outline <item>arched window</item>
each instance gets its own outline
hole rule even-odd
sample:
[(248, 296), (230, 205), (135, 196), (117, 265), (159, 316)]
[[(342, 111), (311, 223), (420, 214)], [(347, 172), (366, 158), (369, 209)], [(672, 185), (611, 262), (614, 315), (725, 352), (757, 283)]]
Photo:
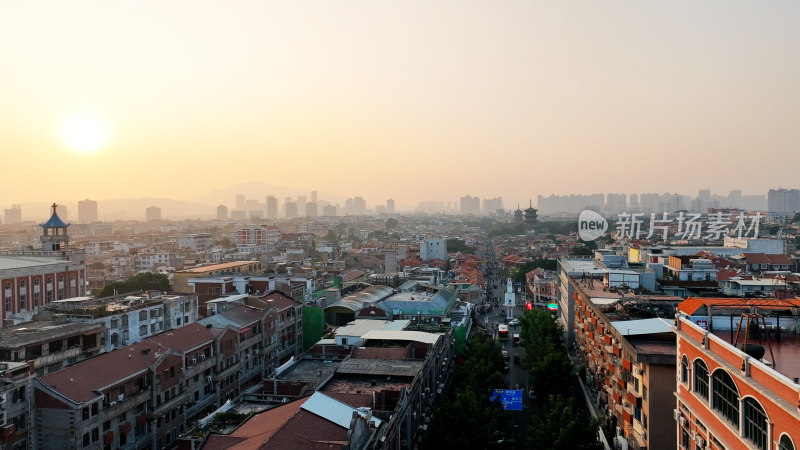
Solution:
[(693, 382), (693, 391), (703, 398), (708, 400), (709, 394), (709, 388), (708, 369), (702, 359), (697, 359), (694, 363), (693, 371), (694, 375)]
[(767, 417), (764, 410), (757, 400), (751, 397), (748, 397), (743, 400), (744, 413), (743, 418), (744, 421), (743, 426), (744, 437), (753, 442), (758, 449), (764, 450), (768, 450), (767, 435)]
[(793, 443), (790, 437), (786, 434), (785, 434), (781, 436), (779, 443), (779, 450), (795, 450), (794, 444)]
[(712, 408), (718, 411), (738, 428), (739, 423), (739, 395), (738, 390), (731, 376), (724, 370), (716, 370), (713, 375)]
[(689, 371), (688, 360), (687, 358), (684, 354), (681, 359), (681, 382), (685, 384), (688, 383), (689, 379)]
[(20, 310), (27, 309), (27, 284), (25, 280), (21, 280), (19, 286), (19, 304)]

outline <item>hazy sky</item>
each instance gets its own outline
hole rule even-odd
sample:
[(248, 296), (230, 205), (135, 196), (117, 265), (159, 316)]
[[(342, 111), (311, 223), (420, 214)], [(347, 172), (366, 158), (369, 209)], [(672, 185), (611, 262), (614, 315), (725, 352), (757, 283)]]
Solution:
[[(800, 1), (541, 2), (533, 1), (161, 1), (26, 1), (4, 1), (0, 9), (0, 143), (5, 157), (0, 185), (0, 203), (155, 196), (192, 199), (215, 189), (257, 179), (274, 185), (364, 196), (371, 206), (393, 196), (401, 207), (432, 199), (457, 200), (460, 195), (503, 196), (508, 207), (537, 195), (601, 192), (695, 192), (704, 187), (721, 194), (738, 187), (747, 195), (778, 187), (799, 187), (797, 171), (800, 155)], [(61, 129), (69, 119), (92, 116), (108, 130), (108, 142), (95, 152), (80, 153), (66, 145)]]

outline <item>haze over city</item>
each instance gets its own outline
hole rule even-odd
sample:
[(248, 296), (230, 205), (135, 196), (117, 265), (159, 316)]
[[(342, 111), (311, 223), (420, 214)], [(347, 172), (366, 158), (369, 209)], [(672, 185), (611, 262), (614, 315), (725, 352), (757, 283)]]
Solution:
[(15, 159), (0, 181), (0, 204), (98, 199), (158, 197), (196, 202), (241, 183), (260, 182), (299, 194), (315, 189), (335, 200), (362, 194), (370, 205), (394, 198), (400, 210), (428, 200), (457, 201), (460, 196), (503, 197), (507, 209), (538, 195), (607, 192), (672, 192), (695, 195), (699, 189), (762, 195), (770, 188), (791, 187), (797, 158), (800, 63), (800, 6), (795, 2), (711, 2), (542, 4), (531, 2), (245, 2), (233, 7), (214, 2), (177, 1), (165, 4), (131, 1), (42, 2), (6, 3), (0, 15), (0, 63), (2, 67), (0, 138), (5, 153)]

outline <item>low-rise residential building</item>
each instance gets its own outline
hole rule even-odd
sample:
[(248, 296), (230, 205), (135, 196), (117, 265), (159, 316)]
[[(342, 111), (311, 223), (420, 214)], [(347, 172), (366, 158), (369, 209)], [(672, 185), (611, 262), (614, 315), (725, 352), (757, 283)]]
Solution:
[(126, 294), (95, 299), (89, 298), (79, 298), (57, 301), (48, 306), (49, 311), (65, 316), (71, 322), (102, 324), (107, 331), (107, 336), (102, 345), (102, 351), (109, 351), (132, 344), (152, 335), (196, 322), (198, 318), (197, 296), (193, 294), (171, 293), (163, 293), (159, 291), (149, 291), (141, 294)]
[(178, 236), (177, 243), (179, 248), (184, 248), (189, 249), (193, 252), (203, 252), (212, 248), (213, 244), (213, 236), (209, 233), (193, 233), (191, 234), (186, 234)]
[(587, 367), (587, 383), (591, 398), (596, 398), (596, 407), (612, 420), (615, 427), (614, 440), (627, 447), (654, 449), (675, 449), (674, 421), (668, 410), (673, 401), (671, 383), (675, 376), (675, 337), (671, 330), (672, 322), (661, 318), (620, 320), (614, 304), (620, 300), (592, 296), (596, 293), (588, 284), (569, 278), (574, 294), (574, 323), (575, 345), (580, 362)]
[(32, 382), (34, 375), (31, 371), (28, 362), (13, 362), (5, 360), (0, 363), (0, 378), (2, 382), (0, 389), (0, 448), (13, 450), (35, 448), (31, 446), (32, 436), (31, 424), (33, 419), (31, 407), (33, 396)]
[(214, 375), (219, 359), (212, 331), (199, 324), (192, 324), (118, 350), (104, 354), (35, 380), (35, 441), (32, 447), (42, 449), (85, 448), (95, 449), (106, 448), (132, 449), (168, 447), (188, 424), (219, 406), (218, 385), (214, 383)]
[(752, 305), (734, 319), (737, 330), (714, 331), (707, 323), (699, 324), (694, 318), (684, 315), (679, 316), (674, 330), (677, 336), (677, 363), (679, 371), (675, 386), (676, 406), (674, 413), (679, 448), (787, 450), (797, 448), (800, 442), (798, 403), (800, 396), (800, 364), (800, 349), (795, 328), (790, 331), (777, 328), (780, 338), (773, 327), (772, 333), (765, 319), (771, 317), (774, 324), (777, 316), (790, 315), (796, 306), (775, 303), (770, 305)]
[(37, 317), (37, 320), (6, 328), (0, 336), (0, 360), (7, 361), (25, 361), (36, 374), (40, 376), (58, 371), (67, 366), (99, 354), (104, 351), (107, 329), (100, 324), (68, 322), (64, 316), (58, 316), (54, 318)]

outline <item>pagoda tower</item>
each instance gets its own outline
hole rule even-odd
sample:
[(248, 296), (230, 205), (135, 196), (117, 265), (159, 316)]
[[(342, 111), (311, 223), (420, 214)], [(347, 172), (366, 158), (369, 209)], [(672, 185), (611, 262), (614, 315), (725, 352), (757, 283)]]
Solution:
[(52, 206), (52, 214), (48, 221), (39, 225), (43, 231), (40, 237), (42, 244), (43, 251), (63, 251), (68, 249), (69, 237), (67, 233), (67, 228), (69, 224), (62, 221), (56, 212), (57, 206), (54, 202)]
[(517, 208), (514, 212), (514, 219), (513, 217), (514, 222), (518, 223), (522, 223), (523, 221), (523, 211), (519, 208), (519, 204)]
[(532, 207), (532, 200), (530, 200), (530, 207), (524, 210), (524, 222), (527, 227), (532, 227), (538, 222), (537, 213), (537, 209)]

